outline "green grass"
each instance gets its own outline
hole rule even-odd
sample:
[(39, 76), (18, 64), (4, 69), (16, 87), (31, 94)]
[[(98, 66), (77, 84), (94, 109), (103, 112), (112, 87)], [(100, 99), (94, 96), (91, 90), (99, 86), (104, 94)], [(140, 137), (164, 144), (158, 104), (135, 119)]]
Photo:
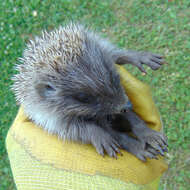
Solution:
[(7, 190), (11, 190), (15, 189), (4, 143), (7, 132), (16, 114), (18, 108), (16, 105), (13, 94), (10, 90), (11, 81), (10, 79), (14, 72), (13, 66), (17, 62), (17, 58), (21, 56), (27, 40), (33, 36), (39, 34), (42, 29), (51, 29), (70, 20), (78, 20), (90, 26), (103, 34), (121, 47), (140, 50), (147, 50), (160, 53), (166, 56), (168, 64), (158, 71), (154, 72), (147, 68), (148, 75), (144, 76), (135, 68), (128, 66), (129, 70), (152, 87), (153, 96), (161, 113), (165, 127), (165, 131), (169, 140), (169, 169), (163, 178), (160, 190), (186, 190), (190, 189), (190, 144), (188, 140), (190, 137), (190, 0), (184, 0), (168, 2), (166, 0), (130, 0), (126, 1), (122, 0), (107, 0), (103, 1), (95, 0), (60, 0), (54, 1), (46, 0), (20, 1), (22, 0), (12, 1), (13, 0), (6, 1), (0, 0), (0, 102), (0, 189)]

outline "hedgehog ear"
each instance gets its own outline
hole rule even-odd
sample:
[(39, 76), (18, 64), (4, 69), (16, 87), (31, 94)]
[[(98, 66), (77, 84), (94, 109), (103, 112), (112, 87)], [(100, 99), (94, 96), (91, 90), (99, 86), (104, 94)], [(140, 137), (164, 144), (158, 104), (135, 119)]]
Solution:
[(56, 90), (55, 89), (53, 85), (51, 84), (39, 83), (41, 84), (37, 84), (36, 86), (36, 90), (40, 96), (46, 98), (52, 95), (54, 95)]

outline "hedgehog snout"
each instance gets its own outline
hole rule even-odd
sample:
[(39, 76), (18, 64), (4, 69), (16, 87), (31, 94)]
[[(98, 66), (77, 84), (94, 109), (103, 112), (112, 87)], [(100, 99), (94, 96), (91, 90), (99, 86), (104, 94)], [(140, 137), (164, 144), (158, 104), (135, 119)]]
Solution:
[(127, 112), (127, 111), (132, 109), (132, 105), (130, 101), (129, 101), (124, 105), (123, 106), (122, 110), (121, 108), (121, 113), (126, 112)]

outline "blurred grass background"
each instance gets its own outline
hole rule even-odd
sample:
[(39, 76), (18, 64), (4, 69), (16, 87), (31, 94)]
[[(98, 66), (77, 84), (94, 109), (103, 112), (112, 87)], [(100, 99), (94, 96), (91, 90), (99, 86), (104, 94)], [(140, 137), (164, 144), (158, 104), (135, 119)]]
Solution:
[(5, 148), (5, 138), (8, 130), (16, 114), (18, 108), (16, 105), (13, 94), (10, 90), (11, 81), (10, 79), (14, 72), (13, 66), (17, 62), (17, 58), (22, 56), (22, 52), (28, 39), (40, 33), (41, 29), (46, 29), (50, 30), (70, 20), (79, 21), (88, 25), (110, 39), (121, 47), (139, 50), (145, 50), (160, 53), (166, 56), (167, 64), (158, 71), (154, 72), (147, 68), (148, 75), (144, 76), (134, 67), (126, 66), (133, 74), (151, 86), (154, 98), (161, 113), (165, 127), (165, 131), (169, 140), (169, 169), (163, 178), (159, 190), (190, 190), (190, 103), (190, 0), (184, 0), (177, 1), (157, 0), (106, 0), (102, 1), (96, 0), (58, 0), (54, 1), (46, 0), (35, 0), (31, 1), (21, 0), (0, 0), (0, 190), (14, 190), (15, 188)]

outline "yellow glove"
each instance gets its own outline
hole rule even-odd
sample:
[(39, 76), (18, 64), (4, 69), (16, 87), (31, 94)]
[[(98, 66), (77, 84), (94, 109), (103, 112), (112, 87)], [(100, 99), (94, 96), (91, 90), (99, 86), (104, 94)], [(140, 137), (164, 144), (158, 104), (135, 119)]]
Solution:
[[(103, 157), (98, 154), (92, 145), (81, 144), (72, 142), (64, 142), (53, 135), (50, 135), (42, 129), (31, 122), (26, 116), (21, 106), (13, 124), (8, 133), (6, 141), (7, 151), (9, 156), (11, 167), (16, 185), (18, 190), (28, 190), (32, 189), (41, 190), (55, 190), (53, 189), (62, 190), (156, 190), (158, 187), (160, 177), (167, 168), (167, 166), (162, 159), (156, 160), (149, 160), (145, 163), (137, 159), (136, 157), (125, 151), (122, 151), (123, 156), (118, 156), (117, 160), (108, 156)], [(160, 130), (161, 128), (160, 116), (154, 104), (148, 88), (146, 85), (136, 79), (123, 68), (118, 65), (118, 70), (120, 74), (122, 83), (134, 107), (134, 109), (147, 123), (150, 127), (156, 130)]]
[(162, 129), (162, 125), (159, 113), (155, 105), (150, 92), (149, 86), (138, 80), (127, 71), (124, 67), (117, 65), (116, 64), (119, 74), (120, 74), (121, 82), (130, 100), (133, 104), (133, 108), (136, 113), (144, 120), (149, 127), (157, 131), (159, 131)]

